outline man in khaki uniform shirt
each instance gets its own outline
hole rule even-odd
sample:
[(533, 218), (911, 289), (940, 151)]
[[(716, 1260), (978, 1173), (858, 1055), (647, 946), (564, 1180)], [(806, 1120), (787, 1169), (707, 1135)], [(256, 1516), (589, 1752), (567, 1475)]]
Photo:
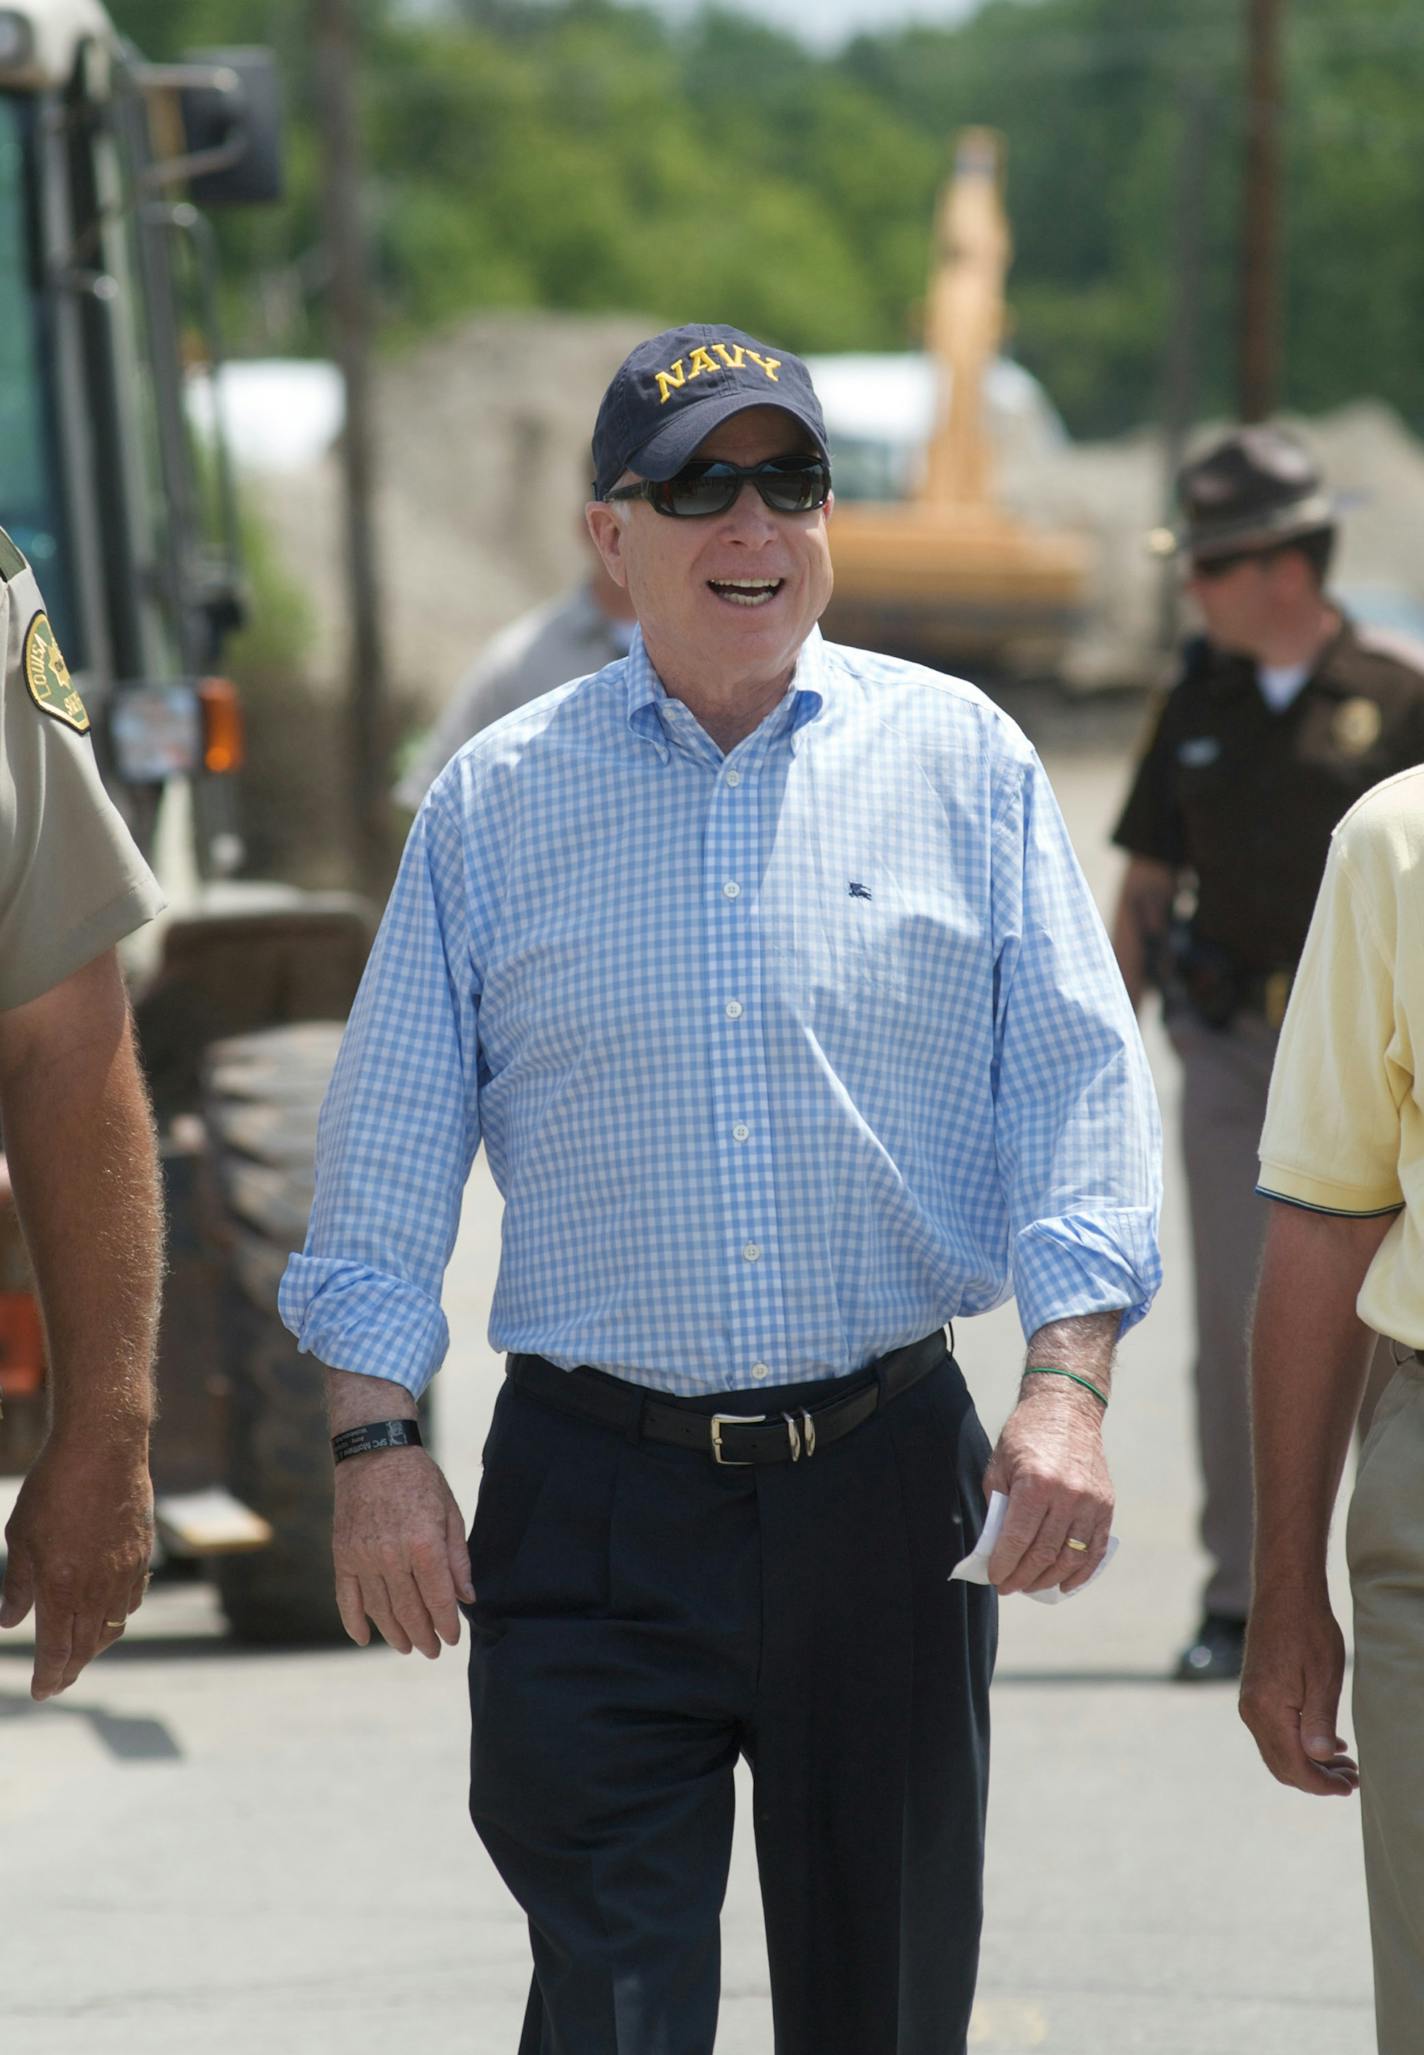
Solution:
[[(1257, 1514), (1256, 1565), (1240, 1706), (1268, 1766), (1281, 1781), (1319, 1795), (1361, 1793), (1381, 2055), (1413, 2055), (1424, 2046), (1424, 1755), (1419, 1736), (1424, 1694), (1424, 1349), (1424, 925), (1424, 768), (1392, 777), (1358, 803), (1338, 827), (1280, 1041), (1261, 1144), (1260, 1190), (1272, 1199), (1253, 1337), (1253, 1430)], [(1346, 1536), (1355, 1615), (1354, 1711), (1361, 1759), (1358, 1774), (1336, 1726), (1345, 1652), (1325, 1586), (1328, 1526), (1371, 1354), (1380, 1334), (1410, 1353), (1381, 1399), (1361, 1454)]]
[(0, 1109), (9, 1177), (30, 1254), (45, 1325), (51, 1408), (49, 1436), (30, 1470), (6, 1530), (7, 1557), (0, 1627), (13, 1627), (36, 1609), (33, 1697), (45, 1699), (72, 1683), (88, 1660), (118, 1637), (143, 1595), (151, 1545), (152, 1501), (147, 1465), (162, 1232), (156, 1149), (114, 945), (161, 909), (161, 894), (99, 781), (84, 704), (73, 687), (30, 566), (0, 529)]

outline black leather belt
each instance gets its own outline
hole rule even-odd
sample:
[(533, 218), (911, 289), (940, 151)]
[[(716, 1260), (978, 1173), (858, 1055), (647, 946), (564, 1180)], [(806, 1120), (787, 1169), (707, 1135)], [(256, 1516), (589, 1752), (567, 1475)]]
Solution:
[(843, 1387), (839, 1396), (819, 1406), (758, 1414), (706, 1412), (695, 1402), (670, 1397), (590, 1368), (564, 1370), (537, 1355), (514, 1354), (507, 1358), (506, 1373), (513, 1384), (533, 1397), (627, 1433), (706, 1454), (723, 1466), (795, 1462), (839, 1441), (949, 1358), (944, 1333), (940, 1331), (889, 1353), (857, 1375), (847, 1390), (847, 1380), (832, 1380)]

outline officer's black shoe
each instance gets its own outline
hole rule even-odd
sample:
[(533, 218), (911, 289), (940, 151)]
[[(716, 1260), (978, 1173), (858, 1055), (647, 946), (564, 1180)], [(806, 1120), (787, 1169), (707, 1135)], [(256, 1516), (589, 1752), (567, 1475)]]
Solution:
[(1174, 1680), (1183, 1682), (1230, 1681), (1239, 1677), (1242, 1669), (1246, 1624), (1242, 1619), (1207, 1612), (1193, 1641), (1181, 1654), (1174, 1675)]

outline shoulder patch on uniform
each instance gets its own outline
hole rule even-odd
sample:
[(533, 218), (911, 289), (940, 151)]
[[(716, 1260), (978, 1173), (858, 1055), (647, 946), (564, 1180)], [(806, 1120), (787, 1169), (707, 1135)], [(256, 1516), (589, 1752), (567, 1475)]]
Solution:
[(12, 579), (28, 568), (27, 561), (21, 552), (4, 530), (0, 527), (0, 582), (8, 583)]
[(90, 717), (73, 683), (47, 614), (42, 611), (34, 616), (26, 631), (23, 644), (22, 663), (26, 683), (32, 699), (41, 710), (81, 733), (89, 732)]

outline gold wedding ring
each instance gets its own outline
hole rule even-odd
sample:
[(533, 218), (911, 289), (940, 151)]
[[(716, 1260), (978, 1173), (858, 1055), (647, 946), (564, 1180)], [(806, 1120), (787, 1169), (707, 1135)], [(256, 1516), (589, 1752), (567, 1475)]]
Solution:
[(1068, 1538), (1066, 1542), (1067, 1548), (1080, 1552), (1086, 1552), (1088, 1548), (1089, 1544), (1081, 1540)]
[(108, 1628), (117, 1628), (126, 1626), (126, 1618), (119, 1618), (121, 1619), (105, 1620), (103, 1624)]

